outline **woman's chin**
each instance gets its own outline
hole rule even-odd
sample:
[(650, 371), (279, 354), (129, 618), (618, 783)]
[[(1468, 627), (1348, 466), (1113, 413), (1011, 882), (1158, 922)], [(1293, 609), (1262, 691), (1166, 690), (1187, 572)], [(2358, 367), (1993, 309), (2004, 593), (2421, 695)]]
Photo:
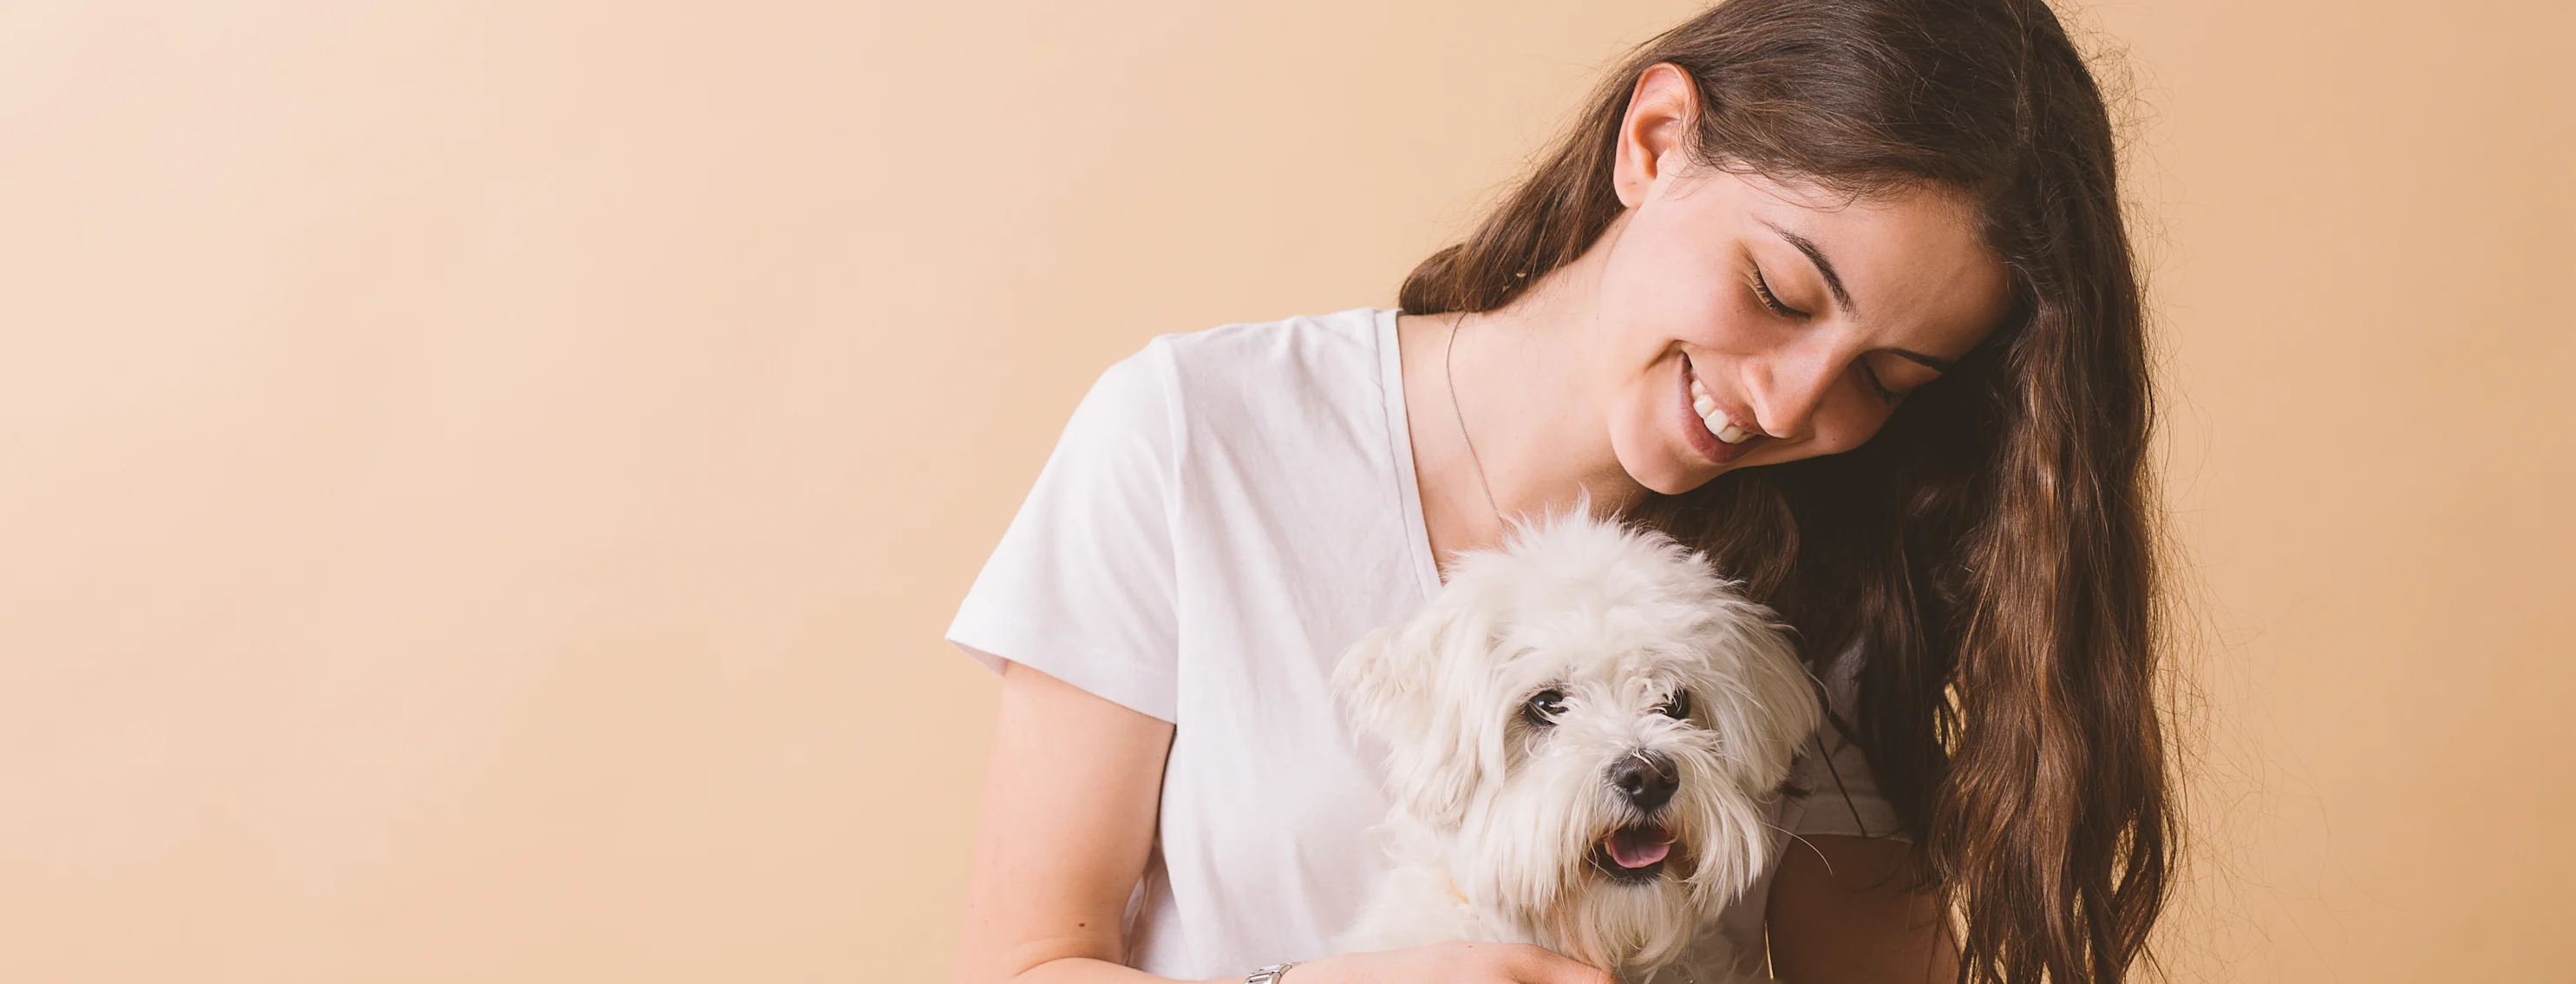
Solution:
[(1623, 465), (1632, 479), (1650, 491), (1669, 496), (1685, 494), (1703, 486), (1725, 472), (1740, 467), (1741, 463), (1717, 466), (1685, 453), (1665, 456), (1655, 461), (1638, 465)]
[(1613, 452), (1630, 479), (1646, 489), (1662, 495), (1680, 495), (1701, 487), (1725, 473), (1744, 467), (1761, 454), (1760, 448), (1724, 463), (1713, 461), (1685, 436), (1677, 440), (1672, 430), (1640, 422), (1627, 433), (1613, 438)]

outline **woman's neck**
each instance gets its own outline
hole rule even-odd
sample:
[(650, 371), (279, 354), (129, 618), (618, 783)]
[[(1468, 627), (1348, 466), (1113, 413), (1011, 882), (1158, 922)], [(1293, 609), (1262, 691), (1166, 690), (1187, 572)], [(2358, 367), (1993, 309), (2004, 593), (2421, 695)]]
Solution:
[[(1501, 532), (1493, 513), (1517, 519), (1568, 509), (1587, 492), (1596, 516), (1630, 506), (1646, 492), (1618, 462), (1610, 440), (1593, 312), (1601, 248), (1544, 277), (1505, 309), (1465, 315), (1451, 351), (1450, 326), (1461, 321), (1460, 315), (1402, 316), (1398, 325), (1410, 434), (1426, 520), (1437, 556), (1500, 545)], [(1494, 502), (1490, 508), (1477, 476), (1479, 462)], [(1461, 415), (1474, 453), (1460, 440)]]

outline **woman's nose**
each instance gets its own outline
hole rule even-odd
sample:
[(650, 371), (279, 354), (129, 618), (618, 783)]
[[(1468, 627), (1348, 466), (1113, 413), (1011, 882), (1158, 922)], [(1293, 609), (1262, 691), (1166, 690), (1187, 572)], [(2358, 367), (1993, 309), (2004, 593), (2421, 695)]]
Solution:
[(1834, 384), (1843, 373), (1850, 357), (1818, 346), (1804, 351), (1784, 351), (1776, 358), (1764, 361), (1748, 394), (1761, 431), (1776, 438), (1799, 439), (1807, 437), (1813, 418)]

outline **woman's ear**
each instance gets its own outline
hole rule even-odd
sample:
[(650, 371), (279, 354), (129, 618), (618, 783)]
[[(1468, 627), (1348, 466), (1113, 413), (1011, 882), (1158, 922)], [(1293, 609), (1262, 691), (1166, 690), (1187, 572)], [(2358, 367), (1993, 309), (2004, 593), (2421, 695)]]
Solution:
[(1630, 100), (1617, 135), (1613, 172), (1614, 191), (1624, 207), (1634, 208), (1645, 200), (1651, 187), (1664, 171), (1687, 160), (1688, 150), (1680, 144), (1688, 139), (1700, 105), (1698, 89), (1686, 71), (1672, 62), (1660, 62), (1645, 69), (1631, 88)]
[(1462, 822), (1478, 776), (1478, 733), (1470, 717), (1484, 701), (1477, 672), (1492, 644), (1490, 621), (1443, 596), (1403, 623), (1374, 630), (1353, 645), (1336, 666), (1334, 681), (1350, 712), (1354, 726), (1388, 746), (1387, 791), (1412, 816), (1446, 829)]

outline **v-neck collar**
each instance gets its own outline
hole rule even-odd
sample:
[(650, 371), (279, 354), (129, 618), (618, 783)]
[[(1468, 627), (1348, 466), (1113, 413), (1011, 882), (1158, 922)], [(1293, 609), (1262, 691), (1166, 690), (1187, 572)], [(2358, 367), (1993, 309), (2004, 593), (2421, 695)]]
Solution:
[(1439, 592), (1442, 582), (1429, 540), (1409, 430), (1404, 381), (1396, 326), (1399, 309), (1382, 309), (1377, 312), (1377, 333), (1390, 451), (1410, 551), (1425, 599)]

